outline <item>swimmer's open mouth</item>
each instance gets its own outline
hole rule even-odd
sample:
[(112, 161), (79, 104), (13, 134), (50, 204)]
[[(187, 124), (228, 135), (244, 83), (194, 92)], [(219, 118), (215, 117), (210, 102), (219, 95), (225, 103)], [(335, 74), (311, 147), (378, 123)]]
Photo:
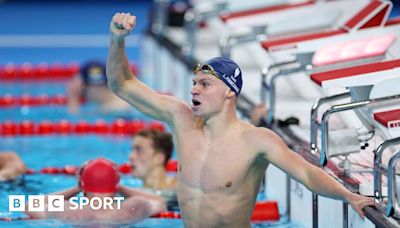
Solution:
[(199, 100), (193, 99), (192, 98), (192, 102), (193, 106), (196, 106), (201, 105), (201, 102), (197, 101)]

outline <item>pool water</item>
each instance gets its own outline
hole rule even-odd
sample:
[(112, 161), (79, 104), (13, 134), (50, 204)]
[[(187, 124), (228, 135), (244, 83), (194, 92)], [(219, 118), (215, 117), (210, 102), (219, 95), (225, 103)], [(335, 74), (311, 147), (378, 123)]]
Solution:
[(32, 136), (26, 137), (22, 136), (14, 137), (4, 137), (0, 138), (0, 150), (12, 150), (17, 152), (26, 164), (28, 168), (35, 169), (39, 169), (50, 166), (53, 167), (62, 167), (66, 165), (72, 165), (77, 166), (82, 164), (86, 161), (100, 156), (111, 159), (117, 163), (120, 164), (127, 161), (130, 150), (130, 145), (131, 141), (130, 137), (123, 137), (111, 135), (110, 136), (88, 135), (51, 135), (49, 136)]
[[(160, 219), (150, 218), (135, 224), (114, 224), (116, 225), (108, 224), (106, 226), (103, 224), (94, 224), (90, 225), (86, 224), (84, 227), (112, 227), (135, 228), (183, 228), (184, 226), (182, 220), (178, 219)], [(12, 223), (12, 225), (6, 222), (0, 222), (0, 227), (4, 223), (8, 227), (27, 227), (25, 226), (34, 227), (60, 227), (64, 228), (71, 227), (79, 227), (79, 225), (75, 225), (73, 226), (62, 222), (57, 220), (43, 220), (41, 221), (16, 221)], [(300, 228), (305, 227), (300, 224), (296, 223), (288, 223), (284, 222), (280, 223), (273, 223), (253, 224), (252, 227), (257, 228), (269, 227), (284, 228)]]
[[(1, 108), (0, 117), (0, 121), (10, 120), (18, 122), (24, 120), (33, 120), (40, 121), (45, 120), (52, 121), (67, 120), (74, 122), (83, 119), (89, 122), (93, 122), (98, 119), (102, 119), (106, 121), (113, 121), (118, 118), (129, 119), (141, 119), (147, 121), (151, 120), (133, 107), (127, 110), (111, 113), (101, 112), (99, 106), (93, 103), (87, 102), (81, 106), (79, 113), (71, 115), (68, 111), (66, 105), (50, 105), (28, 106), (15, 105), (13, 106), (6, 106)], [(32, 97), (36, 97), (44, 94), (50, 97), (58, 96), (59, 94), (66, 95), (66, 87), (67, 81), (61, 81), (47, 82), (43, 81), (37, 82), (28, 82), (24, 81), (20, 82), (6, 82), (0, 81), (0, 97), (8, 94), (15, 97), (19, 97), (24, 94), (28, 94)]]
[(5, 94), (16, 95), (20, 95), (24, 93), (28, 93), (33, 96), (42, 94), (46, 94), (50, 96), (60, 94), (66, 94), (66, 88), (67, 80), (56, 80), (54, 81), (45, 81), (35, 82), (23, 81), (19, 82), (11, 81), (1, 81), (0, 86), (0, 96), (4, 96)]

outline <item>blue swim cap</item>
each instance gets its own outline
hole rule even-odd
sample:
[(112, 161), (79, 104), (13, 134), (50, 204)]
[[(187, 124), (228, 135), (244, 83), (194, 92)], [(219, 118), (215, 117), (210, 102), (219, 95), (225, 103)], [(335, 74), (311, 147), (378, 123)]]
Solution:
[(86, 63), (81, 67), (80, 74), (86, 86), (87, 85), (93, 85), (102, 86), (107, 85), (106, 68), (105, 64), (101, 61), (93, 60)]
[(211, 66), (215, 72), (216, 72), (221, 80), (234, 92), (235, 92), (236, 96), (239, 96), (242, 86), (242, 75), (241, 70), (237, 64), (233, 61), (229, 59), (221, 57), (217, 57), (211, 59), (206, 62), (206, 64)]

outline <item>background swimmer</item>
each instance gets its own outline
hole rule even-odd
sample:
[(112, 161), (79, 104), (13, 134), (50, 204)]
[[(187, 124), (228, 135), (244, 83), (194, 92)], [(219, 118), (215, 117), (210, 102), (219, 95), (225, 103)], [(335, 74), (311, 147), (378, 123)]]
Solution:
[[(66, 220), (73, 223), (78, 221), (91, 222), (119, 222), (123, 221), (132, 222), (137, 222), (148, 217), (159, 213), (165, 210), (165, 202), (161, 197), (123, 186), (119, 185), (119, 174), (116, 166), (112, 161), (102, 158), (98, 158), (90, 161), (83, 165), (78, 174), (78, 186), (73, 187), (68, 189), (46, 195), (63, 195), (65, 200), (65, 210), (60, 212), (54, 211), (48, 211), (48, 198), (46, 197), (46, 208), (44, 212), (27, 211), (27, 214), (33, 218), (39, 219), (52, 218)], [(118, 193), (125, 197), (119, 210), (115, 202), (112, 209), (108, 208), (94, 209), (89, 207), (85, 207), (75, 210), (68, 200), (81, 192), (90, 200), (96, 197), (102, 198), (109, 197), (115, 197)]]
[(147, 129), (139, 132), (133, 137), (129, 159), (132, 165), (133, 170), (132, 172), (133, 176), (140, 178), (143, 180), (145, 188), (160, 189), (176, 189), (176, 178), (167, 175), (166, 165), (171, 157), (173, 150), (173, 142), (171, 134), (151, 129)]
[(68, 84), (68, 108), (70, 113), (78, 113), (80, 108), (81, 99), (87, 100), (85, 101), (96, 103), (100, 108), (103, 112), (124, 111), (130, 108), (128, 104), (113, 94), (107, 87), (107, 80), (105, 70), (105, 63), (100, 60), (91, 60), (86, 62), (81, 66), (79, 74), (74, 77)]

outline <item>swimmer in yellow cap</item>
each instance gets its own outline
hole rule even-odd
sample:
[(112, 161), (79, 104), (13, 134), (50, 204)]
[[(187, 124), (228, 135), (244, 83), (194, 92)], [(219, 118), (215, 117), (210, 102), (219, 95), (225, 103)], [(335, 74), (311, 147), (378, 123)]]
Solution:
[[(87, 223), (113, 223), (136, 222), (166, 210), (164, 201), (161, 197), (130, 188), (119, 185), (120, 176), (117, 167), (112, 161), (102, 158), (87, 161), (78, 172), (78, 186), (62, 191), (50, 194), (46, 196), (45, 210), (41, 212), (29, 211), (29, 204), (26, 208), (27, 214), (34, 218), (55, 218), (65, 220), (69, 222), (76, 223), (84, 222)], [(63, 211), (50, 211), (49, 204), (56, 205), (60, 205), (50, 201), (49, 195), (58, 195), (64, 197), (64, 204)], [(80, 198), (74, 196), (81, 192), (85, 196)], [(117, 197), (117, 192), (126, 198), (124, 199)]]
[(239, 119), (236, 114), (236, 105), (242, 86), (242, 72), (238, 65), (230, 59), (216, 57), (196, 66), (194, 70), (193, 84), (191, 92), (191, 106), (173, 97), (157, 93), (135, 77), (130, 70), (125, 50), (125, 38), (136, 25), (136, 17), (126, 13), (116, 13), (110, 23), (111, 36), (107, 66), (108, 85), (112, 91), (142, 112), (155, 119), (166, 122), (173, 131), (179, 161), (178, 186), (177, 192), (183, 220), (186, 227), (250, 227), (250, 220), (261, 181), (269, 164), (275, 165), (303, 184), (309, 189), (323, 196), (346, 201), (363, 217), (363, 208), (370, 205), (374, 205), (374, 200), (351, 192), (321, 169), (307, 162), (296, 153), (290, 150), (281, 138), (273, 132), (265, 128), (258, 128)]
[(7, 181), (12, 180), (19, 176), (20, 175), (25, 173), (26, 171), (26, 167), (24, 163), (21, 159), (15, 152), (9, 151), (0, 151), (0, 181)]

